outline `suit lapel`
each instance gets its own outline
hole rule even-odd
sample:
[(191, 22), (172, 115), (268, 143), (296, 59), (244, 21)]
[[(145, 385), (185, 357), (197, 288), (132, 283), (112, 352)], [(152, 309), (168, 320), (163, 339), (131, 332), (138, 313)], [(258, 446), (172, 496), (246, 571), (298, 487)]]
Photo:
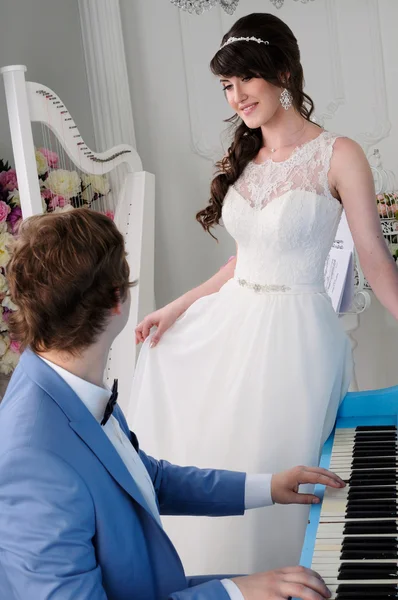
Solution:
[(84, 404), (64, 380), (48, 365), (29, 349), (23, 353), (17, 368), (22, 370), (41, 388), (54, 400), (69, 420), (69, 425), (97, 457), (116, 482), (141, 506), (150, 514), (154, 521), (158, 524), (150, 508), (130, 473), (114, 447), (99, 424)]
[(93, 416), (91, 420), (71, 421), (70, 426), (97, 457), (109, 473), (126, 492), (148, 512), (153, 516), (152, 512), (136, 483), (116, 450)]

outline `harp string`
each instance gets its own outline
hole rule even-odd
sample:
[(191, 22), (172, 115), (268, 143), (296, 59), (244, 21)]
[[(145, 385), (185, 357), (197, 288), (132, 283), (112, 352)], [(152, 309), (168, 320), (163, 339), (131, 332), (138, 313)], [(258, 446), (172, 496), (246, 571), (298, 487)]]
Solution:
[[(70, 159), (65, 149), (66, 143), (60, 142), (59, 137), (53, 133), (51, 128), (52, 122), (52, 112), (49, 104), (53, 99), (44, 94), (41, 99), (45, 106), (45, 111), (47, 115), (47, 123), (41, 123), (41, 144), (36, 145), (37, 149), (44, 148), (49, 151), (47, 177), (41, 179), (42, 196), (45, 200), (48, 211), (65, 208), (64, 206), (70, 204), (75, 207), (87, 206), (92, 209), (114, 216), (117, 206), (117, 196), (122, 188), (123, 170), (126, 171), (123, 165), (115, 168), (113, 158), (109, 161), (113, 167), (109, 173), (105, 174), (105, 163), (97, 163), (102, 173), (96, 175), (83, 171), (81, 159), (77, 165)], [(60, 169), (69, 173), (76, 172), (81, 183), (78, 194), (71, 197), (64, 196), (46, 182), (51, 173)], [(85, 145), (76, 127), (74, 137), (79, 150), (77, 156), (82, 157)], [(65, 141), (64, 129), (67, 125), (62, 121), (62, 136)], [(54, 162), (55, 154), (59, 159)]]

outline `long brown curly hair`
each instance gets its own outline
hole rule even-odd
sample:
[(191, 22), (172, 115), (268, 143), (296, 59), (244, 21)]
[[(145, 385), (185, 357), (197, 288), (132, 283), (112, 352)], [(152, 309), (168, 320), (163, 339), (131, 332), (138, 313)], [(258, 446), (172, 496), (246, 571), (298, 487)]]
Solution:
[[(315, 107), (312, 99), (303, 91), (304, 83), (303, 69), (300, 60), (300, 53), (297, 40), (290, 28), (275, 15), (263, 13), (254, 13), (239, 19), (222, 39), (222, 45), (231, 37), (255, 37), (268, 41), (269, 45), (241, 41), (232, 43), (217, 51), (210, 64), (211, 72), (218, 76), (243, 78), (252, 77), (259, 77), (276, 86), (287, 88), (292, 95), (294, 108), (308, 121)], [(261, 128), (249, 129), (240, 117), (235, 115), (225, 121), (232, 124), (234, 137), (226, 156), (216, 163), (216, 172), (211, 184), (211, 195), (208, 206), (197, 213), (196, 218), (203, 228), (213, 236), (210, 229), (220, 222), (223, 202), (229, 188), (238, 179), (249, 162), (255, 158), (263, 144)], [(284, 75), (288, 73), (290, 77), (285, 81)]]

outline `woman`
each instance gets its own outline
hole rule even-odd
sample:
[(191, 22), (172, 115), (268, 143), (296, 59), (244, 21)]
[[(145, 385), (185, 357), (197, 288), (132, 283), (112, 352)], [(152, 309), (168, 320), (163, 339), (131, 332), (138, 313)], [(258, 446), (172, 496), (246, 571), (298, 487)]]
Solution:
[[(207, 282), (144, 319), (136, 329), (137, 342), (144, 342), (133, 385), (131, 422), (146, 449), (175, 462), (244, 470), (254, 473), (279, 471), (299, 463), (316, 465), (323, 442), (331, 431), (339, 403), (348, 390), (352, 370), (350, 345), (323, 287), (324, 264), (334, 239), (343, 207), (346, 214), (365, 274), (381, 302), (398, 318), (398, 272), (384, 241), (376, 209), (374, 185), (368, 162), (360, 147), (354, 141), (326, 132), (310, 121), (314, 102), (303, 92), (303, 73), (296, 39), (287, 25), (271, 14), (254, 14), (241, 18), (223, 38), (221, 47), (210, 62), (213, 73), (219, 77), (228, 103), (236, 115), (235, 136), (227, 155), (218, 165), (218, 173), (212, 182), (210, 204), (196, 216), (207, 232), (221, 221), (237, 242), (237, 256)], [(189, 572), (207, 572), (209, 564), (220, 572), (250, 572), (298, 562), (308, 517), (305, 507), (275, 507), (222, 522), (200, 519), (168, 521), (165, 526), (182, 555)], [(191, 539), (203, 539), (203, 546), (191, 548)], [(151, 326), (158, 328), (150, 337)]]

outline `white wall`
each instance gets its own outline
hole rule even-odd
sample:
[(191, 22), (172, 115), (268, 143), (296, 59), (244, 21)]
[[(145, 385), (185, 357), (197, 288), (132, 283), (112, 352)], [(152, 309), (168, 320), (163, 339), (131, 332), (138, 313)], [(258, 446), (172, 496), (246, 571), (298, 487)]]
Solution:
[[(127, 61), (130, 78), (137, 146), (145, 168), (156, 174), (156, 231), (155, 290), (158, 307), (210, 276), (234, 248), (234, 243), (226, 238), (225, 232), (219, 229), (219, 239), (224, 241), (218, 245), (201, 228), (195, 221), (195, 213), (207, 203), (213, 164), (194, 153), (192, 148), (184, 60), (179, 19), (179, 10), (167, 0), (121, 0), (121, 6)], [(201, 91), (208, 111), (212, 111), (212, 104), (207, 102), (205, 90)], [(215, 18), (216, 14), (212, 11), (198, 20)], [(201, 47), (197, 54), (201, 57)]]
[[(45, 84), (56, 92), (63, 100), (77, 123), (84, 139), (90, 146), (94, 145), (93, 127), (84, 59), (77, 0), (0, 0), (0, 66), (15, 64), (25, 64), (27, 68), (27, 79)], [(12, 163), (12, 152), (5, 101), (3, 81), (0, 81), (0, 158), (7, 159)]]
[[(155, 173), (157, 180), (156, 215), (156, 296), (159, 307), (211, 275), (233, 251), (234, 245), (222, 228), (218, 230), (219, 246), (195, 222), (195, 212), (206, 204), (214, 157), (221, 155), (220, 134), (223, 128), (222, 119), (231, 115), (208, 68), (208, 61), (218, 46), (221, 36), (237, 18), (254, 11), (266, 11), (276, 14), (291, 26), (299, 41), (307, 84), (307, 90), (315, 101), (317, 115), (324, 119), (325, 127), (358, 139), (371, 151), (375, 146), (380, 149), (385, 166), (398, 172), (395, 146), (398, 134), (398, 113), (396, 100), (398, 89), (398, 40), (395, 29), (398, 21), (398, 1), (387, 0), (316, 0), (307, 4), (286, 0), (283, 8), (277, 11), (268, 0), (242, 0), (232, 18), (217, 8), (200, 16), (184, 14), (167, 0), (120, 0), (138, 147), (146, 169)], [(397, 383), (395, 365), (398, 354), (398, 327), (386, 319), (385, 312), (375, 300), (372, 308), (361, 319), (356, 358), (360, 388), (375, 388)]]
[[(268, 0), (242, 0), (234, 16), (230, 17), (216, 8), (199, 17), (181, 12), (167, 0), (120, 0), (131, 89), (138, 149), (146, 169), (156, 174), (156, 294), (159, 307), (211, 275), (234, 250), (234, 243), (220, 227), (217, 233), (221, 243), (217, 244), (195, 222), (195, 213), (207, 203), (213, 160), (222, 151), (219, 142), (223, 119), (231, 115), (208, 68), (208, 62), (219, 43), (221, 36), (238, 17), (253, 11), (268, 11), (278, 15), (291, 26), (299, 39), (307, 81), (307, 89), (315, 100), (318, 115), (324, 115), (326, 128), (364, 140), (368, 137), (381, 151), (385, 166), (398, 174), (398, 166), (394, 146), (397, 140), (398, 46), (396, 27), (398, 20), (398, 1), (387, 0), (316, 0), (307, 4), (286, 0), (283, 8), (277, 11)], [(87, 144), (94, 146), (93, 128), (83, 54), (77, 0), (0, 0), (0, 65), (22, 63), (28, 65), (28, 78), (44, 83), (55, 90), (72, 113)], [(356, 356), (360, 388), (368, 388), (394, 384), (398, 351), (398, 330), (375, 300), (373, 306), (361, 319)], [(0, 83), (0, 157), (12, 159), (3, 88)]]

